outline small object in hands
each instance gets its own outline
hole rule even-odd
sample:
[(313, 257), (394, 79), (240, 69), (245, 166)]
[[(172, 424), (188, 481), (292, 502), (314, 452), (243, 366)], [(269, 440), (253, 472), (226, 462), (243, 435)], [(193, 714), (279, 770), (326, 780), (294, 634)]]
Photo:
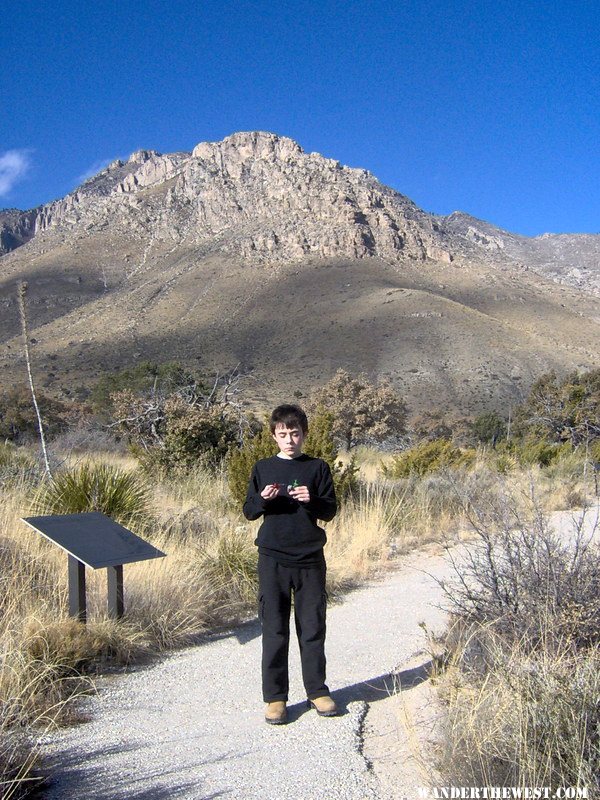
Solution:
[(278, 483), (273, 483), (272, 485), (275, 490), (279, 490), (280, 486), (280, 484)]
[(299, 483), (297, 479), (295, 478), (292, 484), (288, 485), (287, 490), (288, 488), (288, 493), (291, 489), (295, 489), (299, 487)]

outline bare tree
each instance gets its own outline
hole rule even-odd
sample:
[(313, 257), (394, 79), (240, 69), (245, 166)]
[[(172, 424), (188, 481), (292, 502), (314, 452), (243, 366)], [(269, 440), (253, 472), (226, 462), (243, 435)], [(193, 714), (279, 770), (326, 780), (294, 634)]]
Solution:
[(30, 389), (38, 423), (41, 446), (45, 464), (45, 469), (48, 476), (52, 479), (52, 475), (47, 450), (42, 420), (36, 396), (32, 374), (30, 353), (29, 348), (29, 338), (27, 318), (25, 306), (25, 301), (28, 285), (26, 281), (21, 281), (18, 285), (18, 304), (24, 343), (24, 349)]

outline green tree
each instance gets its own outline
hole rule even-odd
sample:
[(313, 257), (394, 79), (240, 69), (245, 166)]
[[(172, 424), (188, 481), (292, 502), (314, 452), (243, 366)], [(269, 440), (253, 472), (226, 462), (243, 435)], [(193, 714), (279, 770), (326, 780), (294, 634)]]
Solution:
[(338, 502), (342, 502), (358, 488), (358, 470), (354, 454), (345, 466), (338, 458), (338, 449), (334, 436), (335, 416), (333, 412), (322, 407), (318, 407), (311, 415), (308, 434), (305, 441), (303, 450), (309, 455), (325, 460), (329, 465), (331, 470)]
[(205, 376), (191, 371), (176, 361), (160, 363), (146, 360), (120, 371), (103, 374), (92, 389), (89, 399), (97, 413), (103, 415), (105, 421), (111, 417), (114, 411), (111, 395), (123, 391), (131, 391), (134, 395), (147, 396), (155, 395), (162, 396), (167, 396), (183, 387), (195, 387), (197, 391), (205, 393), (209, 390), (208, 382)]
[(478, 441), (484, 444), (491, 444), (494, 448), (497, 443), (506, 437), (507, 427), (505, 422), (495, 411), (483, 413), (477, 416), (473, 423), (473, 431)]
[(544, 374), (534, 383), (526, 400), (517, 410), (515, 416), (515, 434), (523, 438), (542, 438), (550, 442), (569, 442), (574, 446), (600, 438), (600, 368), (583, 373), (573, 372), (559, 380), (555, 372)]
[(270, 431), (268, 420), (266, 418), (259, 431), (253, 436), (246, 439), (241, 447), (231, 449), (227, 459), (227, 471), (230, 490), (237, 505), (241, 508), (245, 500), (249, 481), (253, 465), (258, 460), (275, 455), (279, 451)]

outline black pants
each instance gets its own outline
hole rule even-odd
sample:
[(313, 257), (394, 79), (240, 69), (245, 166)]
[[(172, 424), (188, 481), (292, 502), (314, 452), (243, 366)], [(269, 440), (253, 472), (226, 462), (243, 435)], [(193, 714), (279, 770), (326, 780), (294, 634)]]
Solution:
[(265, 702), (288, 699), (289, 681), (288, 677), (289, 625), (292, 596), (293, 591), (295, 624), (300, 650), (303, 681), (308, 699), (330, 694), (325, 682), (326, 661), (324, 650), (326, 627), (326, 606), (327, 596), (325, 588), (326, 568), (325, 563), (315, 567), (289, 567), (282, 565), (273, 558), (259, 553), (258, 567), (259, 585), (259, 616), (262, 628), (262, 676), (263, 698)]

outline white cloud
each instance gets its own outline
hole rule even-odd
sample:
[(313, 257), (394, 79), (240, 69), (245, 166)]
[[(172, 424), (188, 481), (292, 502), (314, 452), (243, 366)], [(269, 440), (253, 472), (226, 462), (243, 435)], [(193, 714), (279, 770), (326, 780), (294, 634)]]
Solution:
[(0, 155), (0, 196), (5, 196), (11, 191), (15, 184), (22, 180), (27, 173), (31, 166), (30, 149), (15, 149), (6, 151)]
[(114, 158), (110, 158), (108, 159), (100, 160), (93, 163), (92, 165), (76, 178), (77, 184), (78, 185), (84, 182), (90, 178), (94, 176), (103, 170), (111, 163), (116, 159)]

